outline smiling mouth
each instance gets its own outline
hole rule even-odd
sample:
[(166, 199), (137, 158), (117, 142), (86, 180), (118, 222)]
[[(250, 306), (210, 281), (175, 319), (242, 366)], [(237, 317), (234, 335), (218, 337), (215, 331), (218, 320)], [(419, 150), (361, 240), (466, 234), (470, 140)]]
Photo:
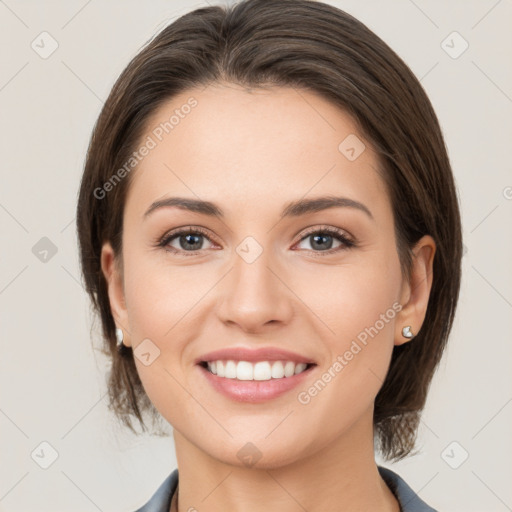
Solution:
[(317, 365), (313, 363), (296, 363), (292, 361), (281, 360), (277, 361), (261, 361), (255, 362), (228, 360), (218, 360), (214, 361), (203, 361), (198, 364), (218, 377), (243, 381), (267, 381), (272, 380), (285, 379), (302, 373)]

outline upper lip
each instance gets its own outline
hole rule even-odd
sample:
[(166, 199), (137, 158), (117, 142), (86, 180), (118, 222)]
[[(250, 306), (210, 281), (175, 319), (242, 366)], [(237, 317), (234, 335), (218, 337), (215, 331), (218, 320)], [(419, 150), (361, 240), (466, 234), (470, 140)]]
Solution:
[(195, 360), (195, 364), (206, 362), (221, 360), (232, 360), (253, 362), (264, 361), (278, 361), (283, 360), (298, 363), (316, 364), (312, 359), (284, 349), (273, 347), (264, 347), (256, 349), (251, 349), (243, 347), (232, 347), (218, 350), (207, 353), (200, 356)]

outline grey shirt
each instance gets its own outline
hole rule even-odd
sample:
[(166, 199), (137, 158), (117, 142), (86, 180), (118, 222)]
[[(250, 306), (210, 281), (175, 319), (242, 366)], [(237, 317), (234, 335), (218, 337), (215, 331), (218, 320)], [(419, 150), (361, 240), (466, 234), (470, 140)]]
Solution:
[[(402, 512), (438, 512), (422, 501), (419, 497), (398, 474), (387, 468), (381, 466), (377, 466), (381, 476), (396, 497)], [(134, 512), (169, 512), (171, 501), (178, 484), (178, 469), (174, 469), (164, 481), (145, 505)]]

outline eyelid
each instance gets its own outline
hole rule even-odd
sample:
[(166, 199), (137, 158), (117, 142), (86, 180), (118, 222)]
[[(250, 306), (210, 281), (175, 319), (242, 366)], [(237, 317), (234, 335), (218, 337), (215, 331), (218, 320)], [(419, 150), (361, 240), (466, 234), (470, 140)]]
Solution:
[(358, 245), (355, 239), (343, 229), (329, 225), (319, 225), (308, 228), (305, 232), (301, 232), (301, 236), (298, 241), (294, 243), (294, 246), (298, 244), (312, 235), (318, 233), (326, 233), (330, 236), (336, 238), (340, 242), (340, 246), (323, 251), (317, 251), (310, 249), (304, 249), (307, 253), (315, 257), (326, 257), (330, 255), (338, 254), (352, 248), (356, 248)]
[(308, 236), (314, 234), (318, 232), (326, 232), (335, 234), (339, 236), (342, 236), (348, 240), (353, 241), (353, 238), (346, 230), (329, 225), (315, 225), (304, 229), (306, 230), (300, 232), (300, 237), (297, 242), (301, 241)]
[(194, 255), (204, 249), (196, 251), (186, 251), (167, 247), (171, 240), (176, 238), (183, 234), (187, 234), (192, 233), (201, 235), (208, 239), (211, 243), (220, 245), (210, 233), (209, 231), (204, 228), (197, 226), (188, 225), (175, 228), (165, 233), (156, 239), (155, 244), (157, 248), (159, 247), (173, 254), (186, 255)]
[[(336, 236), (341, 243), (340, 247), (323, 251), (306, 250), (307, 252), (312, 253), (316, 256), (327, 255), (340, 252), (347, 249), (358, 246), (354, 238), (343, 229), (328, 225), (314, 225), (302, 231), (299, 238), (293, 243), (292, 247), (296, 245), (313, 234), (318, 233), (327, 233), (331, 236)], [(182, 234), (187, 234), (192, 233), (202, 235), (212, 243), (220, 245), (207, 229), (197, 226), (188, 225), (175, 228), (167, 232), (162, 236), (157, 239), (156, 245), (163, 248), (169, 252), (181, 255), (195, 255), (206, 249), (201, 249), (194, 251), (188, 251), (167, 247), (171, 239), (175, 238)]]

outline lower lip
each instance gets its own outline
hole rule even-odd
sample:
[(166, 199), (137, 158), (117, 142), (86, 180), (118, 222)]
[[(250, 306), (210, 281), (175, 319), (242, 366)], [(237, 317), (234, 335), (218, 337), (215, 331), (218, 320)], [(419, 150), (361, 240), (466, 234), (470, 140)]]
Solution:
[(272, 379), (264, 381), (248, 381), (219, 377), (200, 365), (198, 367), (209, 383), (219, 392), (231, 399), (240, 402), (249, 402), (253, 403), (264, 402), (278, 397), (282, 395), (296, 387), (304, 381), (315, 367), (315, 364), (302, 372), (289, 377), (285, 377), (278, 379)]

